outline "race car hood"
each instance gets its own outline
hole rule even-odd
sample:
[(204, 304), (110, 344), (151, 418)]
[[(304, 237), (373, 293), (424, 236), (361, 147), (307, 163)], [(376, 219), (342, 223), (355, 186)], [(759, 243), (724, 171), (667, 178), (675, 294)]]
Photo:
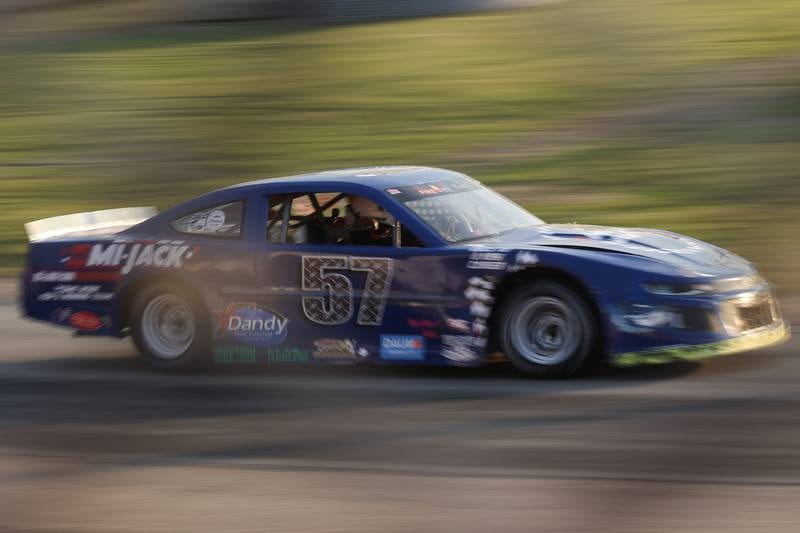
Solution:
[(745, 260), (726, 250), (693, 238), (662, 230), (634, 228), (620, 228), (588, 225), (566, 224), (543, 224), (543, 225), (520, 228), (489, 239), (483, 240), (482, 244), (492, 243), (514, 245), (524, 244), (537, 246), (558, 247), (629, 254), (647, 258), (676, 267), (683, 275), (718, 276), (744, 275), (752, 273), (752, 266)]

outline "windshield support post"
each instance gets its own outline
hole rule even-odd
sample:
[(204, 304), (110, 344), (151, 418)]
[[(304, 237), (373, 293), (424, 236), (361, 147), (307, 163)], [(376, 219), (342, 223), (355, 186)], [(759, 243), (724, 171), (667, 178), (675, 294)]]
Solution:
[(402, 246), (401, 224), (399, 220), (395, 219), (393, 231), (393, 246), (398, 248)]

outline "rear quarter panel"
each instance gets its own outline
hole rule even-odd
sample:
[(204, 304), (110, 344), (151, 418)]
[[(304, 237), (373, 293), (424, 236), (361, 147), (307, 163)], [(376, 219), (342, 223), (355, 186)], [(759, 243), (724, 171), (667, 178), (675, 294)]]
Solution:
[(40, 242), (31, 244), (23, 282), (23, 303), (26, 316), (64, 326), (87, 334), (122, 335), (126, 326), (126, 308), (133, 296), (147, 284), (160, 282), (187, 286), (199, 294), (206, 305), (205, 313), (212, 313), (214, 299), (222, 285), (234, 279), (239, 283), (252, 282), (253, 254), (245, 243), (220, 239), (174, 237), (164, 238), (127, 235), (122, 237), (87, 240)]

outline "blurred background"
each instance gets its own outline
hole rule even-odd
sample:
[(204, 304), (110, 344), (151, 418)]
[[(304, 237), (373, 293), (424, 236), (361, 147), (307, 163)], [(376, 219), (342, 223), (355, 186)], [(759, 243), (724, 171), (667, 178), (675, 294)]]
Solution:
[(10, 276), (19, 270), (25, 244), (23, 222), (69, 212), (144, 204), (162, 208), (210, 189), (252, 179), (321, 169), (379, 164), (425, 164), (462, 170), (503, 192), (548, 221), (668, 228), (725, 246), (755, 261), (766, 276), (783, 290), (800, 290), (800, 224), (797, 219), (800, 188), (800, 7), (795, 0), (735, 1), (639, 0), (403, 0), (3, 0), (0, 7), (0, 273)]
[[(0, 283), (19, 273), (25, 249), (23, 223), (48, 216), (132, 205), (167, 207), (210, 189), (259, 178), (348, 166), (407, 164), (440, 166), (468, 173), (549, 221), (666, 228), (713, 242), (747, 257), (778, 287), (786, 313), (796, 321), (800, 284), (800, 2), (791, 0), (4, 0), (0, 2)], [(0, 290), (0, 526), (3, 531), (155, 531), (550, 531), (579, 532), (796, 531), (800, 490), (800, 364), (797, 340), (778, 349), (711, 361), (630, 370), (567, 382), (527, 382), (508, 370), (419, 369), (233, 370), (198, 376), (155, 375), (134, 364), (128, 342), (96, 339), (69, 340), (67, 333), (17, 319), (11, 292)]]

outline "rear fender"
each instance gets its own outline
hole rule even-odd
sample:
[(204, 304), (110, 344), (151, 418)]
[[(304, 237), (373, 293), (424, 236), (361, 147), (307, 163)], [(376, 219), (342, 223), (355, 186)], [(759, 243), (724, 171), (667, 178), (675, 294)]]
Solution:
[(119, 284), (111, 313), (115, 323), (122, 334), (127, 334), (131, 318), (130, 313), (131, 307), (137, 295), (150, 286), (157, 284), (163, 284), (189, 291), (198, 296), (198, 300), (202, 302), (203, 307), (200, 311), (206, 314), (213, 319), (215, 315), (210, 304), (211, 296), (206, 288), (188, 272), (182, 271), (138, 271), (127, 277)]
[(183, 240), (156, 239), (109, 238), (86, 240), (47, 241), (31, 243), (27, 267), (23, 280), (23, 297), (24, 311), (27, 316), (72, 328), (84, 333), (121, 336), (125, 334), (125, 311), (131, 288), (140, 287), (144, 279), (165, 280), (198, 290), (183, 267), (183, 261), (192, 256), (197, 247)]
[(52, 241), (34, 242), (29, 245), (28, 263), (22, 278), (22, 304), (25, 315), (74, 329), (80, 332), (103, 335), (119, 335), (112, 313), (114, 298), (121, 277), (119, 272), (106, 268), (88, 269), (83, 268), (89, 253), (95, 244), (103, 244), (112, 240), (89, 241)]

